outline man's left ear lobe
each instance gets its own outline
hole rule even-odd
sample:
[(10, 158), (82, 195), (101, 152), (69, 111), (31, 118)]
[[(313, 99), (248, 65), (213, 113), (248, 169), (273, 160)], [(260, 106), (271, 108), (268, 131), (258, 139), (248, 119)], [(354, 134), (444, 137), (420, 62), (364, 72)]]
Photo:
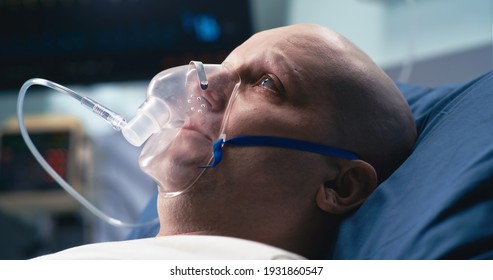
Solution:
[(358, 160), (353, 160), (345, 162), (335, 180), (326, 183), (317, 191), (316, 201), (319, 208), (327, 212), (340, 215), (345, 214), (362, 204), (375, 188), (377, 184), (377, 175), (375, 170), (371, 165), (364, 161)]

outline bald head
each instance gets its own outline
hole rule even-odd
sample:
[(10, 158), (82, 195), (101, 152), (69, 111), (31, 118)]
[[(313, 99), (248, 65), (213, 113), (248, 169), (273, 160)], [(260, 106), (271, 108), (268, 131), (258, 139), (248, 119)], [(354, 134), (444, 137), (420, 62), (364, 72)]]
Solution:
[(298, 24), (264, 31), (256, 34), (234, 51), (235, 55), (247, 58), (253, 52), (258, 59), (263, 51), (277, 54), (264, 57), (268, 63), (275, 65), (284, 62), (286, 71), (297, 73), (292, 79), (292, 88), (311, 92), (315, 91), (326, 96), (329, 100), (328, 114), (320, 117), (325, 118), (325, 134), (326, 143), (356, 152), (376, 169), (380, 182), (387, 178), (407, 157), (414, 144), (416, 136), (415, 123), (407, 103), (393, 82), (367, 55), (351, 42), (333, 30), (318, 25)]

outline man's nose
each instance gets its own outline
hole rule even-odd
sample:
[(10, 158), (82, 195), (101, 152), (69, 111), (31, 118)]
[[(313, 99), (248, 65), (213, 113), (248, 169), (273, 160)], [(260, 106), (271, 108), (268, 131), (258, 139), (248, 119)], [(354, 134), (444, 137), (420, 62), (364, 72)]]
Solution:
[(203, 81), (197, 80), (195, 89), (199, 95), (205, 99), (210, 106), (209, 110), (212, 112), (221, 112), (226, 110), (227, 105), (239, 82), (239, 78), (237, 74), (220, 65), (215, 65), (208, 69), (208, 65), (206, 65), (207, 90), (202, 88)]

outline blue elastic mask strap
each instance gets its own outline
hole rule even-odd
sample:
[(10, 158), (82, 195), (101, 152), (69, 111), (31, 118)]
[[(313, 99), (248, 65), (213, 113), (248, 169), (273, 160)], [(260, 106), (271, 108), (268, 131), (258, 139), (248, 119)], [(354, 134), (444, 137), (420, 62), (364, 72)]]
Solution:
[(353, 160), (361, 159), (359, 156), (352, 152), (335, 147), (304, 141), (278, 137), (262, 136), (239, 136), (226, 140), (219, 138), (213, 145), (213, 161), (210, 165), (200, 166), (203, 168), (212, 168), (218, 165), (222, 159), (222, 149), (225, 144), (244, 147), (253, 146), (264, 146), (277, 147), (309, 152)]

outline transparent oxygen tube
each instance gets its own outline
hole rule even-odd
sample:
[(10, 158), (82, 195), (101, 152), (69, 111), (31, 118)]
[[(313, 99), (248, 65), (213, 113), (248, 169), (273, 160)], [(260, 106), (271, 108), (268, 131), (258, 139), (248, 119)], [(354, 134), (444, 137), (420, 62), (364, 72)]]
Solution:
[(21, 88), (19, 93), (17, 105), (17, 116), (19, 124), (19, 128), (22, 136), (27, 146), (41, 166), (59, 183), (61, 187), (92, 213), (109, 224), (121, 227), (140, 227), (158, 223), (158, 217), (153, 220), (141, 223), (127, 223), (109, 216), (105, 214), (71, 187), (48, 163), (37, 149), (31, 139), (24, 124), (23, 106), (25, 95), (30, 86), (36, 85), (40, 85), (48, 87), (67, 94), (79, 101), (83, 105), (110, 123), (115, 130), (121, 130), (126, 124), (125, 119), (107, 108), (88, 98), (81, 96), (74, 91), (68, 88), (47, 80), (38, 78), (34, 78), (25, 82)]

